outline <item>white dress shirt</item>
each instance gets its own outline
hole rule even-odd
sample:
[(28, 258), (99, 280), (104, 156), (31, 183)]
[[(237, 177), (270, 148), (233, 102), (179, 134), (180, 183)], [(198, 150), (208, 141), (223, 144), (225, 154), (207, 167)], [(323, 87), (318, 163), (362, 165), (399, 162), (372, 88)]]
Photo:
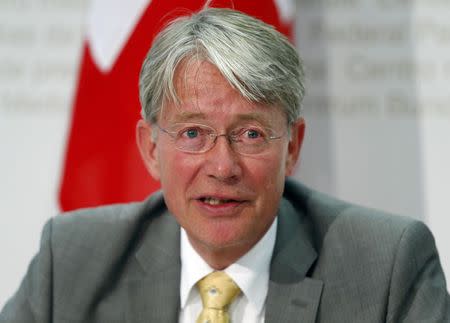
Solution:
[[(260, 241), (250, 250), (238, 260), (224, 270), (235, 282), (240, 288), (242, 292), (233, 302), (230, 306), (229, 311), (232, 323), (264, 323), (265, 303), (268, 290), (270, 263), (275, 243), (277, 222), (277, 217), (272, 225)], [(202, 304), (200, 295), (195, 284), (203, 277), (214, 271), (201, 257), (195, 250), (190, 243), (185, 231), (181, 228), (181, 274), (180, 293), (181, 309), (179, 317), (179, 323), (195, 323), (202, 309)]]
[[(232, 302), (229, 311), (232, 323), (264, 323), (265, 304), (268, 288), (269, 290), (269, 272), (273, 249), (275, 245), (275, 241), (277, 229), (277, 217), (270, 228), (257, 244), (244, 255), (224, 270), (235, 282), (243, 292)], [(200, 295), (195, 284), (204, 277), (214, 271), (193, 248), (187, 237), (186, 231), (182, 228), (181, 233), (181, 274), (180, 293), (181, 309), (179, 317), (179, 323), (195, 323), (203, 307)]]

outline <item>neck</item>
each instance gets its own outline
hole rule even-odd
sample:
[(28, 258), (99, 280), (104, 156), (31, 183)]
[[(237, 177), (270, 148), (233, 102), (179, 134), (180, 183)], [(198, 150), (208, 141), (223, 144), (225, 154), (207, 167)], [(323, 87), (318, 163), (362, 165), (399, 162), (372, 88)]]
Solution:
[(231, 246), (215, 248), (198, 243), (192, 239), (188, 238), (192, 246), (196, 251), (204, 260), (210, 267), (216, 270), (223, 270), (238, 260), (250, 250), (257, 241), (249, 246)]
[(202, 255), (202, 258), (207, 262), (209, 266), (215, 270), (223, 270), (230, 266), (232, 264), (236, 262), (240, 257), (229, 257), (218, 255), (210, 255), (206, 256)]
[[(204, 261), (212, 268), (216, 270), (223, 270), (236, 262), (258, 244), (265, 236), (270, 228), (272, 227), (273, 223), (271, 223), (267, 229), (263, 231), (261, 235), (257, 236), (250, 240), (241, 241), (237, 243), (226, 245), (220, 245), (208, 243), (192, 238), (186, 231), (186, 236), (191, 246)], [(272, 249), (275, 242), (276, 224), (273, 228), (272, 240), (271, 245), (270, 254), (272, 253)], [(260, 247), (260, 252), (264, 252), (268, 250), (262, 251)]]

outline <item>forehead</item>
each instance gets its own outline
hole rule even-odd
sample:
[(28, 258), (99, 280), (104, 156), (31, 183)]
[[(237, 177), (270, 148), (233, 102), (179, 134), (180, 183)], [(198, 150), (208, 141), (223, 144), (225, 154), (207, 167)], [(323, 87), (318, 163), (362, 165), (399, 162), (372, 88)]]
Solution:
[(174, 86), (178, 100), (178, 102), (171, 100), (166, 101), (161, 112), (160, 118), (175, 121), (181, 121), (212, 120), (216, 117), (221, 118), (226, 117), (238, 120), (254, 120), (268, 123), (272, 120), (285, 119), (284, 112), (279, 107), (251, 101), (242, 96), (239, 91), (234, 88), (213, 64), (205, 60), (200, 60), (189, 59), (181, 63), (174, 73)]

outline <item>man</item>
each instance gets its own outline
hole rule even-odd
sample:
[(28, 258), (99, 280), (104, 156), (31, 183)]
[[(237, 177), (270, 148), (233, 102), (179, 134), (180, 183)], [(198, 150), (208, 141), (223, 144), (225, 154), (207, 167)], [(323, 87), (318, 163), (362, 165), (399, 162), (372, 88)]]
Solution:
[[(162, 190), (143, 202), (81, 210), (51, 219), (44, 228), (39, 254), (34, 258), (19, 290), (0, 313), (0, 322), (184, 322), (306, 322), (450, 322), (450, 299), (431, 233), (422, 223), (410, 219), (392, 216), (337, 201), (285, 178), (292, 173), (300, 151), (305, 126), (300, 114), (300, 102), (304, 94), (302, 65), (295, 50), (283, 36), (265, 23), (232, 10), (207, 8), (196, 14), (176, 20), (163, 30), (156, 39), (142, 67), (140, 86), (143, 115), (136, 128), (137, 141), (143, 160), (151, 175), (161, 182)], [(231, 294), (227, 301), (217, 305), (226, 294)]]

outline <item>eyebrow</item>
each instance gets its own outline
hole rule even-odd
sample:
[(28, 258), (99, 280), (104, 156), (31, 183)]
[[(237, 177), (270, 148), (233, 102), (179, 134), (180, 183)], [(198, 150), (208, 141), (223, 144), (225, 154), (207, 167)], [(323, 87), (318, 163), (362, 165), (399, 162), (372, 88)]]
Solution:
[[(176, 115), (173, 120), (175, 122), (202, 121), (209, 119), (206, 114), (199, 112), (189, 112), (183, 111)], [(260, 113), (250, 112), (252, 113), (239, 114), (235, 115), (233, 119), (237, 122), (242, 121), (256, 121), (264, 125), (270, 125), (270, 120), (265, 116)]]
[(173, 121), (178, 122), (183, 122), (195, 120), (206, 120), (207, 118), (205, 114), (204, 113), (196, 112), (189, 112), (183, 111), (179, 113), (173, 118)]
[(259, 113), (250, 113), (246, 114), (238, 114), (237, 116), (238, 118), (237, 119), (241, 121), (256, 121), (260, 123), (265, 125), (269, 125), (270, 124), (270, 120), (265, 116)]

